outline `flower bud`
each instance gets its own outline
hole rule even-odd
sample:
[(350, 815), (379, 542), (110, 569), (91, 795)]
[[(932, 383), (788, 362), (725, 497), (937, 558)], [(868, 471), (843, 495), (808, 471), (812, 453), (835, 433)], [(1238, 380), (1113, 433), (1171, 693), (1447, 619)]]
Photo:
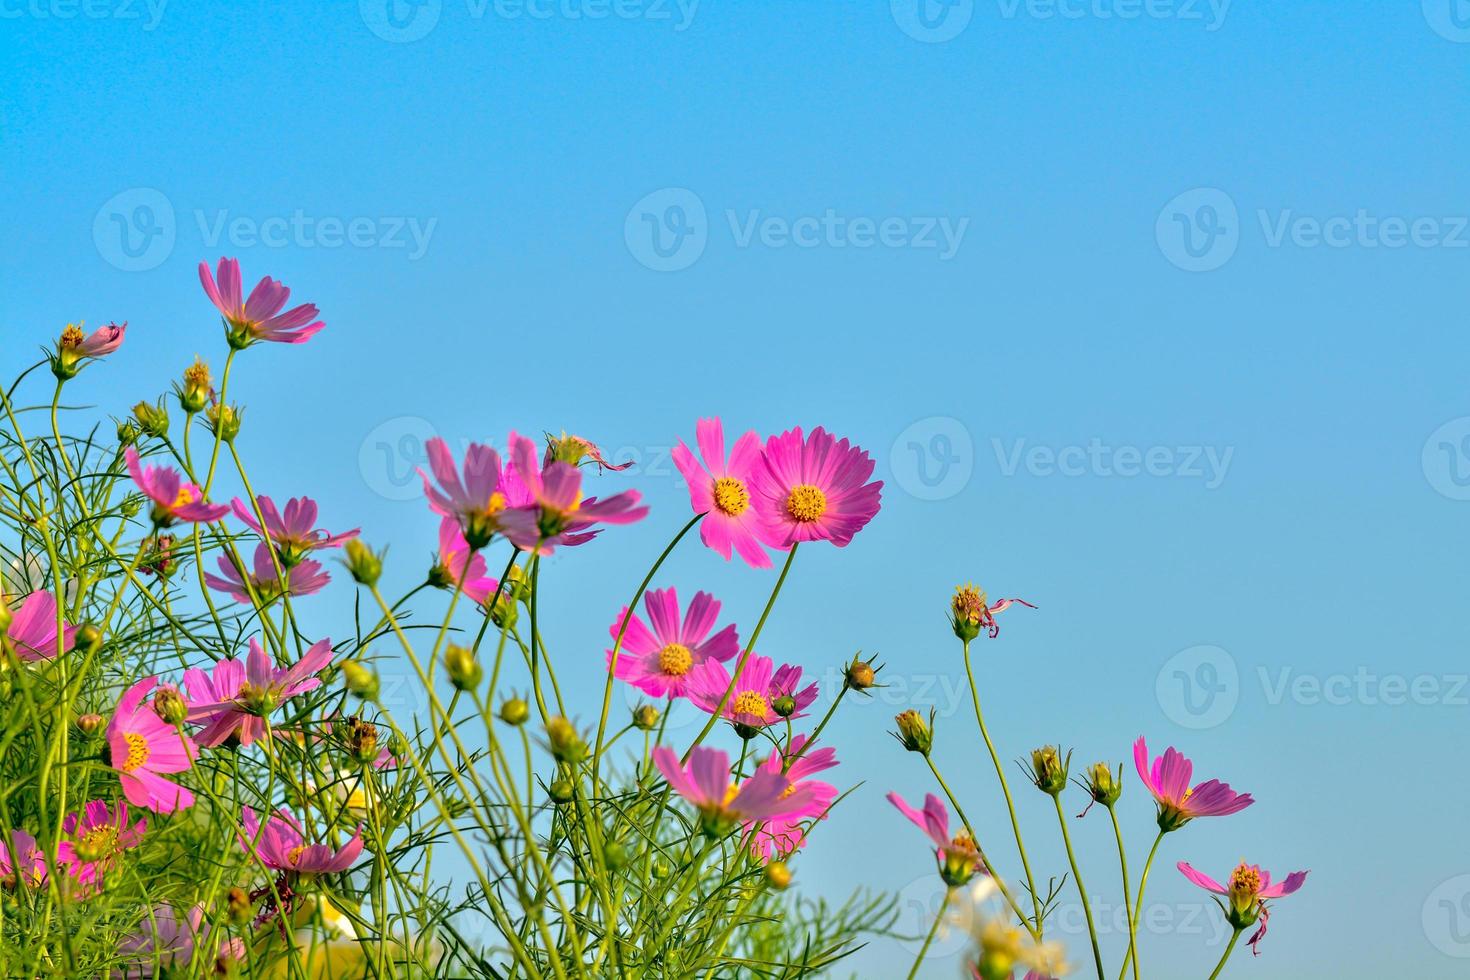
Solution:
[(208, 403), (213, 392), (210, 373), (207, 365), (203, 360), (196, 356), (194, 363), (184, 371), (182, 384), (175, 387), (181, 406), (185, 412), (192, 415), (202, 410)]
[(205, 414), (207, 429), (225, 443), (233, 443), (240, 430), (243, 410), (227, 404), (217, 403), (209, 407)]
[(341, 671), (347, 691), (362, 699), (372, 701), (377, 699), (380, 689), (380, 683), (376, 671), (359, 661), (347, 660), (342, 663)]
[(927, 756), (931, 750), (933, 739), (932, 725), (935, 713), (932, 708), (928, 722), (915, 709), (908, 709), (894, 718), (899, 729), (894, 735), (907, 750)]
[(951, 621), (955, 635), (964, 642), (968, 642), (976, 638), (990, 619), (985, 592), (971, 583), (961, 586), (957, 586), (951, 602)]
[(56, 353), (50, 360), (51, 370), (58, 379), (64, 381), (74, 377), (80, 369), (81, 355), (78, 350), (86, 339), (81, 324), (68, 323), (60, 335)]
[(133, 445), (141, 434), (141, 430), (136, 423), (131, 420), (125, 419), (117, 423), (116, 431), (117, 441), (122, 449)]
[(445, 665), (453, 686), (462, 691), (469, 691), (475, 689), (483, 678), (483, 670), (473, 652), (466, 648), (451, 644), (445, 654)]
[(793, 876), (789, 868), (783, 861), (772, 861), (765, 866), (764, 873), (765, 878), (769, 885), (778, 890), (785, 890), (791, 883)]
[(668, 877), (672, 870), (668, 862), (660, 858), (653, 862), (650, 870), (654, 879), (660, 880)]
[(121, 503), (119, 509), (121, 514), (127, 519), (135, 518), (141, 512), (142, 504), (142, 498), (138, 495), (128, 495)]
[(100, 628), (93, 623), (85, 623), (78, 626), (74, 638), (74, 647), (86, 653), (94, 652), (101, 643), (102, 635)]
[(582, 761), (587, 756), (588, 748), (573, 724), (564, 717), (554, 716), (548, 720), (545, 727), (548, 740), (548, 746), (554, 758), (560, 761), (574, 764)]
[(631, 856), (626, 846), (616, 841), (606, 843), (604, 850), (604, 863), (609, 871), (614, 872), (621, 870), (629, 864)]
[(1049, 795), (1057, 796), (1066, 786), (1070, 753), (1065, 761), (1061, 756), (1058, 746), (1046, 745), (1031, 752), (1031, 773), (1033, 781), (1038, 788)]
[(529, 705), (524, 699), (517, 697), (511, 697), (502, 702), (499, 712), (499, 716), (502, 721), (513, 726), (519, 726), (523, 724), (529, 719), (530, 713)]
[(231, 887), (228, 892), (226, 905), (228, 921), (233, 925), (240, 927), (247, 925), (254, 916), (253, 904), (244, 889), (237, 887)]
[(376, 762), (380, 754), (379, 732), (376, 726), (354, 716), (347, 719), (342, 740), (343, 746), (354, 761), (362, 765), (370, 765)]
[(156, 715), (168, 725), (181, 726), (187, 718), (189, 709), (187, 702), (177, 688), (171, 685), (165, 685), (158, 688), (151, 701), (151, 705)]
[(650, 704), (640, 704), (633, 712), (632, 721), (635, 728), (644, 731), (651, 731), (656, 728), (660, 717), (659, 709)]
[(844, 678), (844, 683), (846, 687), (856, 691), (865, 691), (875, 686), (877, 669), (870, 663), (855, 656), (853, 660), (846, 668)]
[(1088, 768), (1088, 788), (1093, 800), (1111, 809), (1119, 798), (1122, 790), (1121, 767), (1116, 778), (1107, 763), (1098, 762)]
[(796, 710), (797, 706), (794, 698), (790, 695), (780, 695), (774, 699), (771, 706), (774, 713), (783, 718), (789, 718)]
[(968, 831), (960, 830), (952, 839), (950, 844), (941, 851), (940, 877), (950, 887), (961, 887), (969, 882), (981, 864), (978, 845)]
[(575, 790), (571, 780), (563, 777), (553, 781), (548, 788), (551, 799), (558, 804), (565, 804), (574, 800)]
[(369, 587), (375, 586), (382, 572), (382, 558), (358, 538), (351, 538), (344, 545), (347, 568), (356, 582)]
[(89, 713), (79, 716), (76, 722), (77, 728), (85, 735), (89, 736), (94, 735), (104, 727), (105, 720), (102, 715), (95, 713)]
[(160, 438), (167, 435), (169, 427), (169, 417), (162, 398), (154, 405), (141, 400), (133, 409), (133, 414), (142, 432), (147, 435)]

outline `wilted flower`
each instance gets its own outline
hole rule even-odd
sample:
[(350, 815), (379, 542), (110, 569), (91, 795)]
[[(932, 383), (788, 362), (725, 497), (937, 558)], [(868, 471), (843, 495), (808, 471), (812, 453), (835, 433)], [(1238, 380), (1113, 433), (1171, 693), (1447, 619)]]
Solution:
[(988, 604), (986, 592), (971, 583), (956, 587), (951, 603), (951, 623), (956, 636), (966, 642), (975, 639), (983, 629), (992, 638), (998, 635), (999, 627), (994, 618), (996, 614), (1017, 603), (1030, 608), (1037, 608), (1032, 604), (1022, 599), (1002, 599), (993, 604)]
[(192, 415), (200, 411), (210, 402), (213, 392), (212, 380), (208, 366), (202, 359), (196, 356), (194, 363), (184, 370), (182, 383), (175, 383), (175, 391), (181, 406), (185, 412)]
[(1273, 883), (1270, 873), (1257, 866), (1241, 862), (1230, 875), (1227, 885), (1222, 885), (1212, 878), (1196, 870), (1186, 862), (1180, 861), (1177, 866), (1181, 873), (1194, 884), (1211, 892), (1228, 898), (1230, 903), (1225, 909), (1227, 921), (1238, 931), (1259, 923), (1261, 928), (1247, 941), (1255, 954), (1259, 955), (1258, 945), (1266, 934), (1269, 911), (1265, 901), (1294, 893), (1304, 884), (1308, 871), (1291, 872), (1283, 881)]

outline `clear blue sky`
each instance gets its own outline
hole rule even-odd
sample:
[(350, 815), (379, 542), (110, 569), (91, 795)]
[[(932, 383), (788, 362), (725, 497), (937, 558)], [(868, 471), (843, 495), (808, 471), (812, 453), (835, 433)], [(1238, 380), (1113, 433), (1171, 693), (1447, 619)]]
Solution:
[[(1168, 840), (1150, 890), (1164, 923), (1144, 947), (1155, 976), (1205, 975), (1218, 952), (1199, 894), (1171, 869), (1178, 858), (1223, 875), (1242, 856), (1278, 871), (1313, 869), (1305, 890), (1279, 906), (1261, 960), (1239, 957), (1228, 976), (1462, 977), (1470, 947), (1470, 853), (1464, 839), (1467, 698), (1464, 543), (1470, 478), (1465, 300), (1470, 13), (1444, 2), (1096, 0), (827, 4), (619, 1), (301, 4), (0, 0), (1, 366), (8, 377), (69, 319), (131, 321), (124, 352), (85, 376), (86, 398), (110, 413), (163, 389), (195, 352), (221, 360), (220, 330), (194, 279), (199, 259), (238, 255), (249, 282), (269, 272), (321, 307), (329, 328), (305, 347), (249, 350), (237, 375), (258, 489), (319, 496), (327, 519), (393, 545), (393, 576), (408, 584), (429, 560), (434, 523), (403, 477), (432, 432), (455, 442), (562, 427), (639, 454), (652, 517), (549, 565), (554, 653), (590, 716), (606, 624), (687, 510), (666, 450), (703, 413), (764, 431), (822, 423), (872, 450), (886, 484), (883, 512), (849, 549), (804, 551), (762, 646), (817, 671), (861, 649), (880, 652), (893, 688), (832, 724), (848, 782), (867, 781), (796, 866), (803, 888), (833, 894), (866, 883), (927, 903), (939, 893), (921, 837), (881, 800), (890, 787), (919, 797), (925, 773), (884, 734), (906, 691), (940, 709), (939, 753), (1004, 871), (1016, 864), (989, 769), (956, 693), (962, 674), (942, 617), (950, 588), (967, 578), (1042, 607), (1004, 614), (1002, 637), (978, 650), (990, 721), (1007, 757), (1058, 739), (1086, 759), (1124, 759), (1134, 736), (1176, 745), (1260, 801), (1240, 816), (1196, 823)], [(771, 580), (692, 547), (677, 553), (665, 582), (717, 591), (747, 633)], [(1106, 825), (1097, 813), (1073, 825), (1092, 891), (1115, 907), (1117, 883)], [(1036, 863), (1059, 874), (1064, 864), (1045, 798), (1020, 786)], [(1153, 822), (1132, 772), (1122, 806), (1138, 872)], [(864, 977), (901, 973), (912, 952), (889, 942), (854, 962)], [(318, 606), (324, 631), (349, 604), (341, 585)], [(924, 975), (953, 977), (959, 960), (939, 956)]]

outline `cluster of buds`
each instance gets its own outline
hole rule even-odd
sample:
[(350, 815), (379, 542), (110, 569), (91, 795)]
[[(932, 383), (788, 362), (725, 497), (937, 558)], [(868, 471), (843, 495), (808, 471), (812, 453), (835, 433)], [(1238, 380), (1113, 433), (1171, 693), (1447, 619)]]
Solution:
[(928, 721), (915, 709), (909, 709), (897, 715), (895, 719), (898, 729), (893, 735), (907, 751), (916, 752), (927, 757), (933, 745), (933, 724), (935, 712), (931, 707)]
[(1032, 751), (1028, 775), (1038, 789), (1055, 798), (1066, 788), (1071, 755), (1070, 751), (1064, 759), (1061, 755), (1059, 746), (1046, 745)]
[(460, 646), (451, 644), (447, 649), (445, 655), (445, 666), (452, 685), (460, 691), (472, 691), (478, 686), (483, 678), (483, 670), (473, 651)]

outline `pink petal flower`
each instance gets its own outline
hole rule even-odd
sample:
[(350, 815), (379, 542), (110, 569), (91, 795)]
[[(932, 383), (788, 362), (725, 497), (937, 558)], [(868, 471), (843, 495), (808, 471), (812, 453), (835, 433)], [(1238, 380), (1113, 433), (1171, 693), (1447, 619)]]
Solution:
[(673, 451), (673, 460), (689, 488), (692, 507), (695, 513), (705, 515), (700, 526), (701, 538), (705, 545), (728, 560), (736, 553), (753, 568), (770, 568), (773, 562), (761, 543), (759, 514), (752, 503), (752, 487), (756, 471), (762, 466), (759, 436), (752, 430), (742, 434), (736, 441), (727, 462), (722, 421), (718, 418), (699, 419), (696, 424), (696, 440), (700, 453), (699, 460), (681, 439)]
[[(651, 628), (637, 615), (624, 608), (609, 628), (609, 635), (616, 641), (625, 620), (627, 624), (614, 675), (655, 698), (687, 696), (690, 673), (708, 660), (727, 661), (739, 654), (740, 646), (735, 626), (731, 624), (710, 636), (722, 604), (703, 591), (696, 593), (682, 619), (676, 589), (652, 589), (645, 594), (644, 605)], [(610, 664), (613, 652), (610, 648), (605, 652)]]
[(867, 453), (843, 440), (836, 440), (820, 426), (806, 436), (799, 427), (768, 439), (761, 467), (754, 472), (754, 503), (760, 518), (760, 535), (767, 545), (784, 550), (801, 541), (827, 540), (842, 548), (879, 512), (882, 482), (867, 482), (875, 466)]
[(215, 276), (211, 274), (208, 264), (202, 261), (199, 266), (201, 285), (212, 303), (225, 319), (232, 344), (243, 347), (258, 341), (265, 341), (298, 344), (306, 341), (326, 325), (317, 319), (318, 309), (314, 304), (304, 304), (280, 313), (290, 296), (290, 290), (281, 283), (268, 277), (262, 278), (245, 301), (241, 302), (241, 277), (238, 262), (231, 258), (220, 258)]

